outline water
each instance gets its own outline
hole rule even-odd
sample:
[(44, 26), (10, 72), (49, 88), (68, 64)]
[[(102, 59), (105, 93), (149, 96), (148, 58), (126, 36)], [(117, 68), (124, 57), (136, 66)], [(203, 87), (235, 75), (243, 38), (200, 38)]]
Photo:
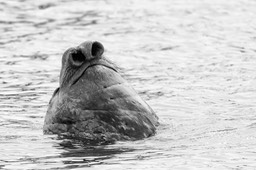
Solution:
[[(222, 1), (191, 0), (128, 0), (124, 1), (104, 0), (79, 0), (73, 1), (59, 0), (54, 1), (44, 0), (40, 1), (28, 0), (6, 1), (0, 0), (0, 144), (0, 169), (143, 169), (256, 169), (256, 34), (256, 1), (250, 0)], [(46, 136), (42, 134), (42, 129), (44, 117), (50, 97), (57, 86), (62, 54), (67, 48), (77, 45), (86, 40), (99, 40), (105, 47), (107, 56), (123, 69), (126, 78), (157, 113), (161, 123), (156, 136), (144, 140), (129, 142), (118, 142), (112, 145), (98, 146), (85, 146), (68, 140), (59, 140), (54, 136)]]

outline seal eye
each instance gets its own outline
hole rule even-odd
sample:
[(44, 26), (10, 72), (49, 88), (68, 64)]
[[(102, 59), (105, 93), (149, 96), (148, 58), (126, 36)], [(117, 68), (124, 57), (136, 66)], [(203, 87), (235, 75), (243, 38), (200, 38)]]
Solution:
[(75, 50), (71, 52), (71, 58), (70, 56), (71, 61), (74, 66), (81, 66), (85, 60), (85, 57), (81, 50)]

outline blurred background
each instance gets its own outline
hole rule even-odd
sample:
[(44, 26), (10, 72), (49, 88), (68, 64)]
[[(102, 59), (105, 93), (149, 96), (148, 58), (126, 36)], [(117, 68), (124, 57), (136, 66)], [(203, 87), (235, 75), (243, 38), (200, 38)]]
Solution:
[[(57, 0), (53, 1), (45, 0), (0, 0), (0, 169), (136, 169), (239, 169), (254, 169), (256, 165), (256, 54), (256, 1), (250, 0), (223, 1), (219, 0), (212, 1), (208, 0), (126, 0), (122, 1), (108, 0)], [(68, 48), (78, 45), (87, 40), (96, 40), (102, 43), (106, 49), (105, 55), (123, 69), (125, 76), (128, 81), (157, 113), (161, 123), (155, 136), (144, 140), (129, 142), (118, 142), (112, 145), (100, 146), (85, 146), (67, 141), (59, 140), (54, 137), (43, 135), (42, 128), (47, 106), (53, 92), (57, 88), (62, 54)]]

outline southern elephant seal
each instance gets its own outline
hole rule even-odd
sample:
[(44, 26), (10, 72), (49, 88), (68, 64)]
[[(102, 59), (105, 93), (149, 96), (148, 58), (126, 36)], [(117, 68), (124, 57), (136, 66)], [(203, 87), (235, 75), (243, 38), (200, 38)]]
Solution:
[(121, 77), (114, 65), (103, 56), (104, 48), (102, 44), (96, 41), (86, 41), (77, 47), (68, 49), (63, 55), (62, 60), (62, 66), (60, 74), (59, 87), (55, 91), (49, 103), (48, 109), (45, 118), (43, 130), (45, 134), (57, 134), (63, 136), (94, 142), (104, 142), (120, 140), (133, 140), (140, 139), (154, 135), (158, 124), (158, 118), (154, 112), (126, 81)]

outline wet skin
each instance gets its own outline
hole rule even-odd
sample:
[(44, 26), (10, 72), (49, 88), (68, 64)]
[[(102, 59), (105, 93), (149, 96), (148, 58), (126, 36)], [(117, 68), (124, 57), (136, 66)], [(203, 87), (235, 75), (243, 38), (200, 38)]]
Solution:
[(154, 135), (158, 124), (158, 118), (152, 109), (146, 103), (120, 75), (114, 65), (103, 56), (104, 48), (102, 44), (97, 42), (86, 41), (77, 47), (68, 49), (63, 55), (62, 60), (62, 66), (60, 76), (60, 87), (56, 89), (50, 101), (46, 116), (45, 115), (44, 130), (44, 134), (57, 134), (65, 137), (78, 139), (86, 141), (98, 142), (104, 142), (120, 140), (133, 140), (140, 139)]

